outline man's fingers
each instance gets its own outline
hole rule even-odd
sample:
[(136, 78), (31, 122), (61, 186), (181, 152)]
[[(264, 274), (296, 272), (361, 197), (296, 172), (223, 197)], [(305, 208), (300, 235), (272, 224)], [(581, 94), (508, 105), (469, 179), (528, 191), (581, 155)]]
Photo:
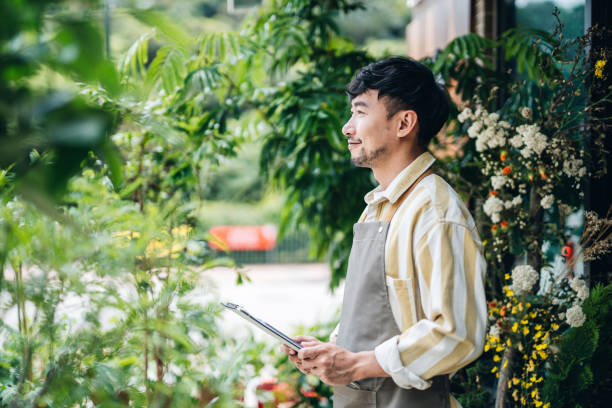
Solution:
[(298, 358), (305, 360), (311, 359), (310, 360), (314, 359), (320, 354), (322, 350), (322, 346), (312, 346), (310, 347), (306, 347), (299, 350), (298, 354)]
[(307, 341), (311, 341), (318, 342), (318, 341), (315, 337), (302, 335), (299, 335), (292, 338), (292, 339), (297, 342), (300, 343)]

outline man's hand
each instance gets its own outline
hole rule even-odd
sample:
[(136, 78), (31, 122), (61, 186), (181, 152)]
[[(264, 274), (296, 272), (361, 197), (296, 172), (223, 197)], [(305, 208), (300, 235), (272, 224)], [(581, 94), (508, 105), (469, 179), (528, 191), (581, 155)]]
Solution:
[[(289, 360), (295, 364), (299, 370), (305, 374), (310, 374), (310, 370), (306, 371), (302, 369), (302, 360), (298, 357), (298, 353), (292, 349), (287, 346), (283, 344), (280, 350), (289, 356)], [(304, 336), (300, 335), (292, 338), (293, 341), (302, 345), (307, 342), (314, 344), (324, 344), (312, 336)]]
[(286, 346), (282, 345), (282, 351), (288, 354), (289, 358), (298, 368), (303, 373), (316, 375), (325, 383), (331, 385), (345, 385), (360, 379), (372, 377), (388, 377), (389, 375), (381, 368), (376, 359), (373, 351), (367, 351), (356, 353), (351, 352), (333, 343), (324, 343), (310, 336), (298, 336), (292, 339), (304, 347), (297, 353)]

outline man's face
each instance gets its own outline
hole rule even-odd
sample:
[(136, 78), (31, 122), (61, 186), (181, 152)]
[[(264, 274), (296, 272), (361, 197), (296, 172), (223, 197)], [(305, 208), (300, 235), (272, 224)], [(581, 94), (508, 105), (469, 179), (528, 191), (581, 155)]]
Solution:
[(376, 167), (392, 154), (397, 139), (391, 130), (392, 121), (387, 119), (388, 113), (383, 99), (378, 100), (378, 90), (368, 90), (353, 99), (351, 103), (351, 117), (342, 129), (343, 134), (347, 136), (349, 149), (352, 161), (356, 166), (372, 168)]

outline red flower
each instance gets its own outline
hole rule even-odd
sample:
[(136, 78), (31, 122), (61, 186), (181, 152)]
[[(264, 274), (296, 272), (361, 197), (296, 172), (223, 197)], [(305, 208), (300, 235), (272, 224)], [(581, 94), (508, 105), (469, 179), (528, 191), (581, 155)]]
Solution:
[(503, 168), (503, 174), (506, 175), (510, 174), (512, 172), (512, 168), (511, 166), (507, 166)]
[(561, 251), (561, 255), (565, 258), (568, 259), (572, 257), (573, 253), (573, 247), (571, 243), (568, 243), (568, 245), (563, 246)]
[(313, 398), (317, 398), (320, 396), (314, 391), (304, 391), (302, 392), (303, 396)]

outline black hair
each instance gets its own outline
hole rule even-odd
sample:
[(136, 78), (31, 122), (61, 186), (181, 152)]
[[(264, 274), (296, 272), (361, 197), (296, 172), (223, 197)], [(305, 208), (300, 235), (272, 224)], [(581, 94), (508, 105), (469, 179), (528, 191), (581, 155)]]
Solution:
[(449, 98), (446, 89), (442, 86), (436, 83), (433, 73), (428, 67), (414, 60), (403, 57), (392, 57), (371, 64), (361, 69), (347, 87), (346, 92), (351, 100), (369, 90), (378, 90), (378, 99), (385, 98), (385, 104), (389, 119), (400, 110), (413, 110), (417, 113), (419, 129), (417, 137), (421, 148), (426, 149), (432, 137), (439, 132), (449, 116)]

